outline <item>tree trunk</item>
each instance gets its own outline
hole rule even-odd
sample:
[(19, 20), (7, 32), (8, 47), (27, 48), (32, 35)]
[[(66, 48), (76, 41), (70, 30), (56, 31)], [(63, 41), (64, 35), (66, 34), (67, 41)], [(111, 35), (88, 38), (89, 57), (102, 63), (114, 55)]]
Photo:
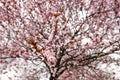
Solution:
[(55, 80), (53, 76), (52, 77), (51, 75), (49, 80)]
[(57, 80), (57, 77), (50, 76), (49, 80)]

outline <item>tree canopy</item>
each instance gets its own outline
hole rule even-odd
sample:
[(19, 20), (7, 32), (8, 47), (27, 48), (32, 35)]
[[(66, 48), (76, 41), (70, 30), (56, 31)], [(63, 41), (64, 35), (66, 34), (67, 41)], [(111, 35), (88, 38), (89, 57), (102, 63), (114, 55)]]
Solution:
[[(49, 80), (101, 80), (99, 79), (106, 80), (115, 80), (113, 74), (105, 72), (99, 68), (99, 64), (104, 63), (108, 65), (114, 62), (118, 63), (120, 60), (115, 60), (108, 55), (115, 54), (119, 55), (120, 45), (120, 0), (1, 0), (0, 3), (0, 63), (5, 65), (10, 64), (10, 59), (22, 58), (26, 61), (32, 61), (32, 62), (36, 61), (44, 63), (45, 67), (44, 66), (45, 71), (50, 75)], [(33, 76), (39, 77), (36, 72), (43, 72), (40, 70), (34, 70), (30, 72), (35, 72), (34, 75), (29, 75), (31, 76), (26, 77), (26, 80), (38, 80), (40, 79)]]

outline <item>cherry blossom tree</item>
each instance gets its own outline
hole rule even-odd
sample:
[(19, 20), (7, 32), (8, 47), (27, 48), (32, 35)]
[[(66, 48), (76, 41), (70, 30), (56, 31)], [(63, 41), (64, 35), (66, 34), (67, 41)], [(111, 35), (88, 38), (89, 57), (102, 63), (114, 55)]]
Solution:
[[(11, 60), (15, 60), (17, 58), (23, 58), (26, 62), (29, 61), (33, 62), (34, 66), (36, 61), (44, 63), (45, 67), (44, 66), (45, 71), (50, 75), (49, 80), (102, 80), (100, 79), (107, 80), (115, 80), (113, 73), (106, 72), (98, 68), (100, 64), (104, 63), (108, 65), (114, 62), (118, 63), (120, 60), (115, 60), (109, 56), (112, 54), (115, 54), (119, 55), (120, 45), (120, 0), (0, 0), (0, 63), (6, 65), (10, 64)], [(25, 80), (40, 80), (36, 77), (38, 72), (43, 72), (40, 70), (36, 69), (32, 70), (33, 74), (28, 76)]]

